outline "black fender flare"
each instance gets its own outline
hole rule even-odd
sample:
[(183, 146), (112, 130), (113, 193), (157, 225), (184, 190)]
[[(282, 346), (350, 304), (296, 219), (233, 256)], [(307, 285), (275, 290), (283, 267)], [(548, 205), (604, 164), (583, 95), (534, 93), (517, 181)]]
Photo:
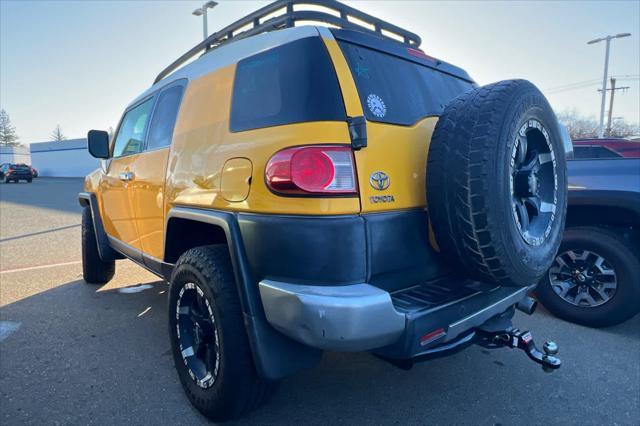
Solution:
[(79, 202), (82, 207), (89, 208), (91, 212), (93, 225), (97, 243), (98, 243), (98, 253), (102, 261), (111, 261), (124, 258), (124, 256), (112, 248), (109, 244), (108, 238), (103, 226), (96, 197), (94, 193), (86, 192), (80, 192), (78, 195)]
[[(177, 218), (195, 221), (217, 226), (221, 228), (225, 234), (228, 246), (246, 329), (257, 372), (263, 378), (269, 380), (277, 380), (290, 375), (302, 369), (311, 367), (319, 362), (322, 355), (322, 351), (299, 343), (285, 336), (273, 328), (267, 321), (262, 304), (257, 281), (252, 273), (246, 257), (243, 241), (238, 222), (237, 213), (188, 207), (177, 206), (170, 209), (165, 222), (165, 241), (167, 236), (167, 226), (172, 218)], [(165, 243), (165, 260), (167, 249)]]

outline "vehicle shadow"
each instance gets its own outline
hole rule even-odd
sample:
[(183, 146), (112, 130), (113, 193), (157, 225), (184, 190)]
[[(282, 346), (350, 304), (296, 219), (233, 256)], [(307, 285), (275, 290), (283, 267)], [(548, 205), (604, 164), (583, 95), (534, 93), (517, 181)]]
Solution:
[[(270, 403), (231, 424), (425, 424), (512, 424), (524, 419), (533, 424), (582, 423), (605, 424), (614, 423), (631, 424), (640, 410), (637, 399), (640, 389), (629, 364), (640, 352), (637, 336), (632, 331), (633, 344), (625, 346), (628, 356), (621, 355), (620, 338), (607, 331), (583, 329), (543, 314), (517, 317), (519, 325), (559, 335), (564, 365), (558, 373), (545, 374), (521, 353), (506, 349), (490, 351), (474, 347), (448, 358), (417, 365), (410, 371), (402, 371), (368, 354), (326, 353), (319, 366), (282, 380)], [(206, 420), (192, 408), (184, 395), (173, 366), (166, 324), (167, 284), (161, 281), (140, 283), (123, 288), (95, 287), (76, 280), (0, 308), (0, 320), (19, 324), (19, 328), (0, 342), (0, 418), (4, 424), (80, 423), (117, 424), (207, 424)], [(599, 363), (607, 367), (584, 374), (584, 365), (595, 365)], [(603, 394), (616, 394), (615, 398), (601, 398)], [(595, 347), (612, 350), (587, 351)], [(630, 327), (639, 326), (636, 317)], [(598, 392), (589, 392), (598, 383)]]

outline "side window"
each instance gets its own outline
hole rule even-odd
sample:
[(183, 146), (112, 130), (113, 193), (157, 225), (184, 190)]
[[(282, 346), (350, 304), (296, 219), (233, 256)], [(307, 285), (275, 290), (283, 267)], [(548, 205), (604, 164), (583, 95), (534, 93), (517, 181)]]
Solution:
[(599, 158), (618, 158), (622, 156), (611, 150), (605, 147), (599, 146), (596, 147), (593, 147), (594, 153), (594, 157)]
[(130, 110), (125, 114), (116, 137), (112, 153), (112, 157), (116, 158), (122, 156), (137, 153), (142, 151), (144, 143), (144, 138), (154, 98), (150, 99)]
[(593, 156), (591, 152), (591, 147), (589, 146), (575, 146), (574, 144), (574, 158), (579, 159), (586, 159), (593, 158)]
[(234, 132), (287, 124), (314, 121), (343, 121), (347, 118), (336, 74), (325, 46), (320, 37), (307, 37), (260, 53), (240, 61), (236, 70), (231, 108), (230, 129)]
[(147, 146), (149, 150), (165, 147), (170, 145), (183, 91), (183, 86), (173, 86), (160, 94), (153, 116), (150, 127)]

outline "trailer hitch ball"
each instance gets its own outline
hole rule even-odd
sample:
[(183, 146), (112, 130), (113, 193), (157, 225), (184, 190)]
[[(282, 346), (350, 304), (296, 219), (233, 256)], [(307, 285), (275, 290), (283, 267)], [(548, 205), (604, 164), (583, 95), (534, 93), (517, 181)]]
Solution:
[(548, 373), (553, 372), (555, 368), (551, 367), (553, 365), (559, 364), (560, 360), (555, 356), (558, 352), (558, 346), (555, 342), (551, 341), (544, 342), (543, 349), (544, 353), (542, 367), (543, 371)]
[(546, 355), (556, 355), (558, 352), (558, 346), (555, 342), (551, 341), (544, 342), (543, 349)]

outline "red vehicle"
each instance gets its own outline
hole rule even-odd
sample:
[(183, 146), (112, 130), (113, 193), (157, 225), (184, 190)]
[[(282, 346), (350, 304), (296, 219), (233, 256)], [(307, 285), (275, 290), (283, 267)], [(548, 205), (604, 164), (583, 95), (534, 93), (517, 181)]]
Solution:
[(602, 139), (594, 138), (587, 138), (583, 139), (577, 139), (573, 140), (574, 152), (574, 158), (579, 159), (610, 158), (640, 158), (640, 141), (633, 141), (621, 138), (606, 138)]

